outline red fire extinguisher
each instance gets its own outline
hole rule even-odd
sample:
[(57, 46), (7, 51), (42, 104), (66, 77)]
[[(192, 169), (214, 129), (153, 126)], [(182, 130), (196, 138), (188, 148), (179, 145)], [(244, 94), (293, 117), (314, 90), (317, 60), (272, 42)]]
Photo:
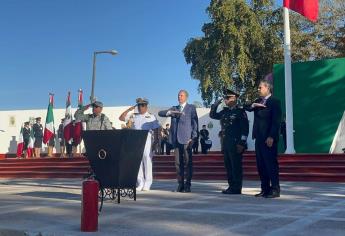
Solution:
[(98, 230), (98, 200), (99, 184), (97, 180), (92, 179), (88, 179), (82, 182), (82, 194), (81, 225), (81, 231), (86, 232), (94, 232)]

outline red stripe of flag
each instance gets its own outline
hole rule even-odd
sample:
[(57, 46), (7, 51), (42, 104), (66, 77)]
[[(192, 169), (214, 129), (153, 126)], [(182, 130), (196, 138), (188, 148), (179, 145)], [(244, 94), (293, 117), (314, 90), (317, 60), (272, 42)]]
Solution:
[(288, 8), (302, 15), (311, 21), (316, 22), (318, 17), (318, 0), (284, 0), (283, 6)]

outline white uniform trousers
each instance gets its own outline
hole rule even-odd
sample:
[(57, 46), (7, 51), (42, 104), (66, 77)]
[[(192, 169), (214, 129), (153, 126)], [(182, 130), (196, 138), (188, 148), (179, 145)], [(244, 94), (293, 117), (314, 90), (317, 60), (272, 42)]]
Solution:
[(153, 179), (152, 170), (152, 160), (151, 141), (151, 135), (148, 135), (146, 142), (142, 159), (138, 175), (137, 182), (137, 189), (140, 190), (149, 190), (152, 184)]

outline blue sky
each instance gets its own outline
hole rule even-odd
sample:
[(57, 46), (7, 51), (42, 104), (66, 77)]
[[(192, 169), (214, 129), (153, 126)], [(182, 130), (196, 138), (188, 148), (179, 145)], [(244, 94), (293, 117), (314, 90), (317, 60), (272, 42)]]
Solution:
[(152, 105), (159, 106), (169, 106), (176, 103), (178, 89), (187, 89), (190, 94), (190, 102), (201, 101), (200, 95), (197, 90), (198, 82), (190, 78), (190, 65), (186, 64), (182, 51), (189, 39), (202, 35), (201, 28), (203, 24), (209, 20), (205, 11), (210, 0), (128, 0), (124, 1), (106, 0), (61, 0), (57, 1), (35, 0), (2, 0), (0, 11), (0, 26), (1, 30), (0, 49), (0, 76), (1, 82), (0, 97), (1, 103), (0, 110), (46, 108), (48, 101), (48, 93), (52, 91), (55, 95), (55, 107), (64, 108), (68, 90), (72, 92), (72, 104), (76, 106), (77, 92), (80, 87), (84, 90), (84, 99), (88, 100), (91, 88), (92, 66), (92, 56), (94, 51), (99, 50), (116, 49), (120, 54), (114, 57), (104, 54), (98, 56), (95, 96), (107, 106), (130, 105), (134, 103), (136, 97), (147, 97)]
[(201, 100), (197, 91), (198, 83), (190, 78), (190, 66), (186, 64), (182, 51), (187, 42), (190, 38), (202, 35), (201, 26), (209, 20), (205, 10), (210, 1), (198, 0), (175, 0), (171, 1), (155, 0), (146, 1), (140, 0), (115, 1), (109, 0), (62, 0), (56, 1), (34, 0), (27, 1), (21, 0), (2, 0), (0, 11), (0, 24), (1, 32), (0, 49), (1, 105), (0, 110), (46, 108), (48, 101), (48, 93), (52, 91), (55, 95), (55, 107), (64, 108), (67, 91), (72, 91), (72, 102), (75, 107), (77, 96), (77, 89), (83, 88), (85, 101), (89, 96), (91, 88), (92, 66), (92, 54), (96, 50), (116, 49), (120, 54), (114, 57), (106, 54), (97, 56), (97, 74), (95, 94), (106, 106), (127, 105), (133, 104), (136, 97), (143, 96), (148, 98), (153, 106), (166, 106), (175, 104), (177, 99), (177, 91), (182, 88), (187, 89), (190, 93), (190, 101)]

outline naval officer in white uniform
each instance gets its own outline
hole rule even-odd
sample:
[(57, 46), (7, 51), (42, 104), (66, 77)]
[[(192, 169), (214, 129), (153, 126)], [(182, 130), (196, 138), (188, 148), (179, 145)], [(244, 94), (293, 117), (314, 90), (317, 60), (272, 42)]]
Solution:
[[(152, 157), (153, 155), (152, 150), (152, 146), (158, 142), (158, 131), (160, 127), (159, 123), (155, 116), (148, 112), (148, 100), (144, 98), (136, 98), (136, 105), (131, 107), (122, 113), (119, 119), (126, 122), (130, 124), (130, 128), (138, 130), (149, 130), (146, 142), (142, 160), (139, 171), (137, 181), (137, 191), (149, 191), (151, 187), (153, 178), (152, 171)], [(135, 107), (138, 107), (138, 113), (127, 114), (135, 109)]]

